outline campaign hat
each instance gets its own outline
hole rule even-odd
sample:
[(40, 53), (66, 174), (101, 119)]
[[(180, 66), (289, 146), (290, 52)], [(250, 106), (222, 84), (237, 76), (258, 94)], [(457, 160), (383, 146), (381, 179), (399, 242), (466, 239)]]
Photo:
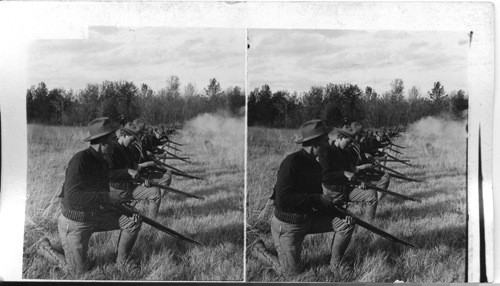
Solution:
[(128, 122), (125, 126), (121, 128), (121, 130), (129, 135), (133, 136), (138, 137), (138, 132), (140, 131), (138, 127), (133, 123), (132, 122)]
[(94, 139), (99, 138), (108, 134), (114, 132), (120, 128), (120, 125), (111, 121), (108, 117), (100, 117), (102, 118), (97, 118), (88, 123), (87, 128), (90, 134), (90, 136), (84, 139), (85, 142), (90, 141)]
[(334, 131), (338, 134), (342, 135), (343, 137), (347, 137), (352, 139), (353, 140), (355, 139), (356, 133), (352, 128), (352, 127), (348, 125), (345, 125), (341, 128), (335, 128)]
[(328, 134), (332, 129), (327, 127), (323, 122), (324, 121), (316, 119), (307, 122), (302, 125), (301, 125), (300, 129), (301, 137), (302, 138), (295, 142), (298, 144), (306, 142), (319, 137), (323, 135)]

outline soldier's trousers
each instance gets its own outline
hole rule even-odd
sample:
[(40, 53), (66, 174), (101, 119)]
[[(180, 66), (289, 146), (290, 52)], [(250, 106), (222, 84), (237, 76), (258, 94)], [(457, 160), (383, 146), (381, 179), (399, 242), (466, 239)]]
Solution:
[(271, 220), (271, 231), (278, 255), (281, 271), (287, 275), (293, 275), (300, 272), (301, 264), (302, 243), (306, 235), (311, 234), (330, 232), (335, 232), (334, 239), (332, 243), (332, 249), (331, 266), (334, 267), (341, 259), (349, 244), (355, 226), (348, 224), (339, 217), (321, 215), (312, 217), (305, 223), (297, 224), (285, 223), (273, 216)]
[(147, 217), (154, 219), (159, 211), (161, 201), (162, 193), (158, 187), (150, 187), (150, 188), (140, 185), (142, 186), (134, 186), (125, 190), (117, 189), (110, 186), (110, 191), (113, 193), (118, 193), (122, 199), (135, 200), (145, 200), (149, 202), (148, 207), (148, 212)]
[(348, 189), (342, 192), (334, 191), (329, 187), (323, 185), (323, 190), (324, 194), (329, 195), (333, 201), (338, 202), (343, 202), (366, 203), (365, 216), (365, 220), (369, 222), (374, 219), (378, 203), (377, 191), (370, 189), (364, 189), (358, 188)]
[(126, 261), (137, 238), (141, 225), (140, 223), (134, 223), (131, 219), (112, 210), (105, 210), (101, 215), (97, 216), (91, 221), (80, 222), (69, 219), (60, 214), (58, 221), (58, 228), (59, 234), (65, 254), (66, 259), (70, 272), (77, 274), (84, 272), (89, 268), (88, 253), (88, 246), (91, 235), (95, 232), (109, 231), (121, 229), (120, 234), (117, 244), (117, 262), (122, 262)]

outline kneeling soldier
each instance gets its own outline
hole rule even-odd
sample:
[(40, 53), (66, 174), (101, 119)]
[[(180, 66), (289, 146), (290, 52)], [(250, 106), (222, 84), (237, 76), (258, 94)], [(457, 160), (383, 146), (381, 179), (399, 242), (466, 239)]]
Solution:
[[(158, 213), (162, 196), (161, 190), (157, 187), (150, 187), (147, 180), (141, 185), (137, 185), (134, 181), (138, 176), (141, 170), (148, 167), (152, 167), (156, 164), (152, 161), (135, 164), (133, 158), (134, 157), (132, 144), (138, 139), (138, 129), (134, 124), (128, 123), (117, 132), (118, 136), (118, 142), (115, 147), (112, 157), (112, 162), (113, 166), (110, 172), (110, 180), (111, 192), (122, 199), (130, 201), (135, 200), (145, 200), (149, 201), (148, 212), (148, 217), (154, 219)], [(171, 173), (167, 172), (165, 176), (162, 176), (162, 181), (168, 187), (171, 182)]]
[(121, 199), (111, 196), (109, 185), (109, 166), (104, 156), (111, 155), (116, 137), (115, 132), (120, 126), (112, 124), (108, 118), (104, 117), (96, 119), (89, 123), (88, 128), (90, 136), (83, 141), (90, 141), (90, 147), (74, 155), (68, 164), (66, 171), (62, 194), (62, 213), (58, 220), (58, 228), (68, 267), (72, 273), (78, 274), (89, 269), (89, 264), (87, 254), (90, 237), (95, 232), (115, 230), (121, 229), (117, 247), (118, 251), (116, 262), (121, 263), (126, 261), (137, 238), (141, 224), (140, 219), (135, 215), (131, 218), (122, 215), (107, 205), (119, 203)]
[(271, 221), (271, 231), (278, 254), (280, 268), (286, 275), (300, 273), (302, 243), (306, 235), (311, 234), (330, 232), (335, 232), (334, 238), (331, 249), (331, 259), (330, 263), (332, 267), (337, 266), (349, 244), (354, 228), (352, 218), (348, 216), (337, 215), (334, 211), (334, 205), (330, 197), (322, 193), (322, 173), (320, 164), (316, 160), (320, 149), (328, 145), (328, 134), (331, 130), (326, 128), (321, 120), (312, 120), (302, 125), (300, 129), (303, 138), (295, 143), (302, 144), (302, 149), (286, 157), (281, 163), (272, 197), (274, 201), (275, 211)]

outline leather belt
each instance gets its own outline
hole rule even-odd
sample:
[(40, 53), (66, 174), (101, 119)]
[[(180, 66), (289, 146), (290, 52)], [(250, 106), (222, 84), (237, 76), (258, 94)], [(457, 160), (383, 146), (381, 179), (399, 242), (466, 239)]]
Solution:
[(61, 204), (61, 208), (63, 216), (69, 219), (74, 221), (83, 222), (92, 221), (102, 213), (102, 211), (100, 210), (84, 211), (78, 211), (69, 209), (64, 206), (64, 204)]
[(306, 223), (308, 220), (308, 215), (306, 214), (299, 214), (289, 213), (283, 212), (275, 208), (274, 213), (275, 217), (279, 220), (286, 223), (297, 224)]

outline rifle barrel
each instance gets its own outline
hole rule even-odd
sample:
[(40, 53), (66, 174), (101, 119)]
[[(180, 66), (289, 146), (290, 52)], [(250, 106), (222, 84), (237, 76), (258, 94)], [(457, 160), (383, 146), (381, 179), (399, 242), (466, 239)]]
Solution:
[(401, 176), (405, 176), (406, 177), (405, 175), (394, 170), (390, 168), (380, 164), (375, 165), (378, 166), (382, 168), (392, 172), (396, 174)]
[(161, 149), (164, 149), (165, 147), (173, 149), (179, 152), (180, 152), (182, 151), (172, 146), (164, 145), (162, 145)]
[(180, 157), (178, 157), (178, 156), (174, 154), (169, 152), (170, 151), (165, 150), (165, 154), (166, 153), (171, 156), (175, 157), (175, 158), (185, 162), (187, 163), (191, 163), (189, 161), (185, 160)]
[[(160, 188), (162, 188), (169, 191), (189, 197), (198, 199), (203, 200), (205, 200), (205, 198), (194, 195), (171, 187), (167, 186), (154, 182), (149, 181), (150, 183), (150, 185)], [(146, 178), (140, 178), (144, 180)]]
[(391, 142), (390, 145), (403, 149), (406, 149), (406, 147), (403, 147), (398, 145)]
[(402, 161), (396, 157), (393, 156), (385, 152), (383, 152), (384, 154), (391, 158), (404, 164), (409, 166), (413, 166), (409, 164)]
[(409, 200), (422, 203), (421, 202), (421, 200), (417, 199), (401, 194), (388, 190), (387, 190), (371, 184), (358, 180), (356, 180), (360, 183), (363, 182), (367, 188), (376, 190), (383, 193), (397, 197), (402, 199)]
[(399, 154), (403, 155), (404, 154), (400, 152), (389, 147), (386, 148), (388, 149), (398, 154)]
[(123, 214), (127, 216), (131, 216), (135, 213), (141, 217), (142, 221), (165, 233), (182, 240), (201, 246), (203, 246), (202, 244), (171, 229), (141, 214), (137, 211), (131, 207), (121, 204), (115, 204), (107, 203), (107, 205), (112, 207), (119, 211)]
[(364, 228), (385, 238), (391, 241), (403, 244), (404, 245), (415, 248), (415, 245), (412, 244), (396, 237), (384, 231), (373, 226), (367, 222), (364, 221), (360, 219), (355, 216), (350, 212), (345, 209), (335, 206), (336, 210), (344, 215), (352, 217), (356, 224)]
[[(399, 179), (408, 181), (419, 182), (423, 182), (420, 180), (411, 178), (404, 176), (400, 176), (396, 174), (390, 173), (389, 174), (390, 176)], [(379, 175), (384, 175), (385, 173), (386, 172), (374, 169), (369, 169), (368, 172), (372, 172), (375, 173)]]

